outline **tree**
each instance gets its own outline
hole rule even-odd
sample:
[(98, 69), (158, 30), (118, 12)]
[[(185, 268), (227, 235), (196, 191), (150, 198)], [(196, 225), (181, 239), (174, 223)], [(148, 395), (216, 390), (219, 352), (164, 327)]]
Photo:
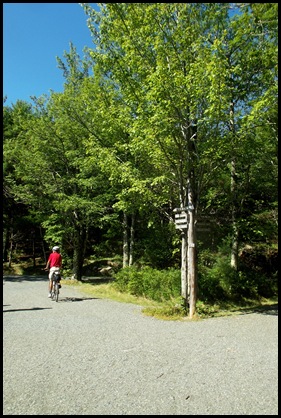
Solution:
[[(230, 200), (233, 231), (231, 264), (236, 268), (238, 251), (238, 226), (239, 190), (237, 182), (238, 170), (242, 167), (245, 144), (242, 140), (241, 122), (249, 113), (250, 101), (264, 90), (264, 67), (257, 69), (258, 57), (261, 51), (252, 32), (253, 27), (251, 6), (246, 5), (236, 17), (230, 17), (231, 4), (127, 4), (101, 4), (101, 12), (96, 12), (86, 3), (83, 7), (89, 18), (89, 25), (97, 48), (89, 53), (94, 62), (120, 93), (125, 106), (129, 107), (132, 117), (129, 129), (130, 141), (133, 150), (142, 150), (153, 162), (159, 173), (154, 172), (154, 181), (163, 187), (158, 203), (167, 204), (174, 200), (175, 192), (178, 196), (177, 206), (189, 210), (188, 236), (183, 235), (183, 255), (187, 250), (188, 272), (187, 281), (183, 280), (182, 295), (189, 303), (190, 316), (194, 314), (196, 301), (196, 239), (195, 228), (201, 195), (211, 181), (210, 174), (217, 166), (218, 176), (223, 176), (223, 165), (230, 168)], [(164, 189), (172, 191), (170, 198), (164, 193)], [(253, 59), (253, 66), (249, 65), (249, 59)]]
[[(73, 79), (74, 63), (79, 67), (79, 57), (75, 55), (75, 49), (71, 50), (71, 63), (70, 82), (66, 84), (64, 93), (52, 93), (49, 100), (35, 100), (35, 112), (36, 116), (20, 125), (22, 132), (21, 136), (14, 142), (13, 147), (5, 145), (5, 157), (16, 164), (13, 176), (7, 176), (7, 180), (16, 198), (25, 204), (31, 206), (33, 211), (41, 214), (41, 222), (46, 231), (45, 238), (50, 244), (59, 243), (73, 259), (73, 274), (79, 280), (81, 279), (87, 233), (89, 226), (99, 222), (100, 215), (104, 210), (107, 187), (106, 180), (95, 166), (88, 166), (85, 159), (86, 155), (85, 139), (90, 135), (86, 120), (90, 118), (82, 102), (78, 99), (80, 88), (78, 84), (72, 83)], [(77, 70), (80, 85), (79, 71)], [(81, 124), (84, 118), (85, 122)]]
[[(197, 222), (203, 214), (212, 214), (232, 235), (231, 264), (237, 270), (239, 240), (249, 238), (249, 221), (254, 227), (256, 236), (268, 236), (269, 231), (261, 227), (262, 219), (275, 218), (277, 199), (276, 187), (277, 181), (277, 26), (275, 17), (277, 9), (274, 5), (192, 4), (101, 4), (99, 14), (84, 4), (96, 49), (87, 51), (87, 59), (81, 60), (72, 44), (69, 53), (65, 53), (66, 64), (58, 58), (59, 67), (64, 71), (66, 81), (63, 93), (52, 93), (49, 99), (35, 99), (31, 114), (18, 119), (16, 125), (19, 133), (4, 145), (5, 162), (8, 168), (5, 183), (16, 200), (23, 203), (45, 228), (45, 237), (48, 242), (59, 242), (73, 260), (73, 272), (77, 278), (81, 278), (88, 231), (106, 226), (110, 235), (115, 225), (121, 238), (123, 224), (123, 266), (133, 265), (140, 221), (148, 225), (157, 224), (155, 213), (167, 216), (165, 222), (173, 223), (173, 208), (188, 211), (188, 231), (182, 231), (182, 295), (192, 317), (195, 311), (197, 295)], [(6, 125), (9, 132), (10, 115), (7, 111)], [(233, 16), (229, 13), (233, 7), (240, 10)], [(269, 163), (272, 169), (270, 175), (267, 168)]]
[[(93, 20), (91, 28), (97, 45), (97, 51), (92, 51), (93, 60), (104, 68), (104, 73), (111, 77), (121, 90), (124, 103), (130, 107), (133, 116), (129, 130), (132, 140), (132, 144), (142, 149), (153, 161), (158, 170), (158, 185), (163, 183), (162, 196), (162, 204), (167, 203), (167, 197), (163, 193), (167, 184), (171, 184), (178, 193), (178, 207), (189, 208), (188, 249), (188, 286), (186, 282), (181, 292), (186, 300), (190, 297), (190, 315), (194, 314), (196, 299), (196, 265), (195, 261), (196, 247), (195, 228), (198, 198), (198, 192), (202, 178), (202, 171), (198, 161), (198, 118), (203, 106), (204, 88), (201, 84), (204, 55), (197, 52), (205, 40), (200, 34), (206, 30), (206, 21), (201, 19), (206, 6), (177, 4), (111, 4), (102, 9), (102, 14), (98, 14), (85, 5), (85, 10)], [(100, 24), (100, 34), (96, 33), (95, 24)], [(183, 235), (183, 243), (187, 239)], [(183, 245), (183, 253), (187, 247)]]
[[(260, 165), (262, 160), (271, 159), (276, 173), (276, 160), (273, 156), (276, 148), (276, 125), (274, 121), (276, 113), (277, 103), (277, 4), (262, 5), (241, 5), (242, 10), (238, 13), (228, 22), (221, 26), (220, 36), (216, 40), (210, 39), (213, 53), (211, 63), (210, 77), (211, 87), (217, 94), (209, 94), (210, 107), (206, 116), (220, 124), (221, 136), (223, 140), (221, 149), (222, 161), (227, 163), (230, 172), (229, 197), (230, 208), (232, 215), (232, 235), (231, 264), (234, 269), (238, 271), (238, 259), (239, 239), (241, 226), (244, 222), (243, 213), (249, 192), (251, 183), (257, 176), (256, 167)], [(271, 138), (267, 137), (266, 132), (273, 128), (275, 132)], [(213, 71), (216, 67), (220, 70), (215, 77)], [(260, 179), (262, 184), (267, 176)], [(270, 104), (268, 100), (270, 96)]]
[[(4, 152), (3, 157), (3, 259), (8, 262), (10, 267), (12, 262), (13, 252), (18, 244), (24, 237), (28, 240), (28, 232), (27, 228), (28, 222), (29, 207), (21, 202), (14, 196), (12, 187), (15, 177), (15, 166), (18, 160), (17, 152), (18, 148), (18, 142), (25, 132), (21, 127), (26, 121), (33, 117), (31, 105), (19, 99), (13, 106), (3, 106), (3, 146)], [(34, 220), (34, 226), (39, 227)], [(13, 180), (10, 183), (9, 179)]]

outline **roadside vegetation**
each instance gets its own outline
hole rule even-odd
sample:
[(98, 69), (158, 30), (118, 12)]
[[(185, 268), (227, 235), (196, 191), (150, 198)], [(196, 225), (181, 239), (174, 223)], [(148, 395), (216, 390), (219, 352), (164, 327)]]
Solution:
[[(63, 286), (72, 286), (78, 288), (81, 292), (95, 297), (108, 299), (124, 303), (130, 303), (142, 306), (142, 314), (164, 320), (190, 320), (186, 307), (180, 294), (180, 269), (159, 270), (146, 266), (141, 268), (129, 267), (120, 270), (110, 276), (84, 276), (82, 280), (71, 279), (65, 270), (62, 282)], [(218, 269), (217, 262), (212, 267), (206, 268), (199, 264), (199, 297), (196, 307), (196, 313), (192, 320), (198, 320), (206, 318), (239, 314), (257, 310), (262, 311), (278, 304), (278, 288), (277, 273), (267, 276), (260, 273), (255, 275), (248, 270), (248, 280), (246, 274), (242, 278), (240, 273), (235, 278), (226, 261), (224, 269), (225, 276), (221, 276), (222, 268)], [(39, 263), (35, 268), (32, 264), (31, 260), (15, 264), (11, 267), (4, 263), (4, 275), (20, 275), (47, 276), (47, 272), (43, 270), (44, 265)], [(223, 264), (223, 259), (219, 261)]]
[[(82, 3), (94, 49), (86, 49), (82, 58), (73, 43), (57, 62), (65, 80), (63, 91), (32, 98), (32, 103), (19, 100), (11, 106), (3, 105), (3, 262), (11, 271), (18, 265), (22, 274), (42, 274), (52, 247), (59, 245), (63, 259), (63, 277), (77, 280), (76, 285), (110, 298), (140, 302), (146, 314), (170, 318), (187, 318), (187, 307), (191, 317), (200, 318), (264, 304), (278, 293), (278, 3), (103, 3), (96, 11), (88, 3)], [(97, 284), (84, 278), (110, 277), (111, 281)]]
[(151, 316), (161, 320), (183, 320), (194, 321), (207, 318), (233, 315), (250, 312), (266, 310), (279, 303), (277, 296), (266, 298), (262, 297), (257, 299), (245, 298), (235, 301), (217, 301), (213, 303), (200, 301), (197, 302), (196, 314), (190, 320), (180, 297), (175, 297), (168, 300), (158, 301), (145, 297), (133, 295), (128, 293), (120, 292), (114, 282), (98, 284), (80, 282), (73, 280), (65, 280), (62, 282), (66, 285), (77, 286), (84, 293), (97, 297), (113, 300), (118, 302), (135, 304), (142, 306), (142, 312), (144, 315)]

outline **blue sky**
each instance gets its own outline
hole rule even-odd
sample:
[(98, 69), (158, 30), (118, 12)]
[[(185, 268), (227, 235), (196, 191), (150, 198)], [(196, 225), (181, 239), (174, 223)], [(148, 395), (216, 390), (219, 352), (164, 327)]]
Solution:
[[(38, 97), (44, 94), (49, 94), (51, 89), (57, 92), (63, 91), (64, 80), (62, 71), (57, 66), (56, 56), (63, 58), (64, 51), (69, 52), (69, 42), (73, 43), (82, 58), (84, 46), (94, 48), (89, 30), (86, 23), (87, 17), (79, 3), (3, 3), (3, 96), (8, 96), (5, 105), (9, 106), (20, 100), (31, 102), (30, 96)], [(98, 5), (90, 3), (92, 7)]]

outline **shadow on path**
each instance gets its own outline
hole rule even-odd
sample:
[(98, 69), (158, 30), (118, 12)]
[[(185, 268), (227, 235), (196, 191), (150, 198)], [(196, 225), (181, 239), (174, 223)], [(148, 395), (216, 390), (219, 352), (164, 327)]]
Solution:
[(88, 300), (97, 300), (101, 298), (93, 297), (80, 297), (82, 298), (76, 297), (64, 297), (66, 298), (61, 297), (60, 299), (59, 297), (59, 302), (78, 302)]
[(23, 275), (19, 275), (7, 276), (3, 275), (3, 281), (17, 282), (28, 281), (34, 281), (32, 282), (41, 281), (48, 281), (48, 276), (47, 274), (44, 276), (37, 276)]
[(231, 312), (236, 312), (242, 315), (245, 314), (250, 314), (257, 313), (267, 315), (277, 315), (278, 317), (278, 304), (276, 303), (277, 304), (272, 304), (247, 308), (242, 308), (235, 310), (231, 310)]
[[(255, 306), (247, 308), (240, 307), (234, 310), (230, 309), (232, 313), (236, 313), (241, 315), (246, 314), (258, 313), (265, 315), (273, 315), (278, 316), (278, 303), (273, 303), (275, 304), (271, 304), (260, 306)], [(12, 282), (21, 282), (25, 281), (34, 282), (43, 281), (48, 282), (48, 275), (41, 276), (19, 275), (3, 275), (3, 282), (7, 281)], [(103, 283), (107, 283), (114, 280), (109, 277), (83, 277), (82, 282), (91, 284), (92, 286)], [(59, 302), (78, 302), (86, 300), (97, 300), (101, 298), (93, 297), (90, 298), (86, 297), (65, 297), (61, 296), (63, 297), (59, 297)], [(45, 308), (32, 308), (31, 310), (41, 309), (45, 309)], [(3, 312), (10, 312), (7, 310)]]
[(35, 307), (33, 308), (28, 308), (12, 309), (3, 309), (3, 313), (8, 312), (27, 311), (31, 311), (36, 310), (34, 311), (49, 309), (53, 309), (51, 308), (45, 308)]

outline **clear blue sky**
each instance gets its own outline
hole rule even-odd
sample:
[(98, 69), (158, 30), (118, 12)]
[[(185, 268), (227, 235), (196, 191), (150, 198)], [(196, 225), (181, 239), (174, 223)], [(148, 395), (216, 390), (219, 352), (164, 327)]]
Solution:
[[(19, 100), (31, 102), (30, 96), (38, 97), (44, 94), (49, 94), (51, 89), (57, 92), (63, 91), (64, 80), (62, 71), (57, 66), (56, 56), (63, 58), (64, 51), (69, 52), (69, 43), (72, 42), (76, 48), (81, 58), (83, 57), (83, 48), (86, 46), (94, 48), (89, 30), (86, 23), (87, 17), (79, 3), (3, 3), (3, 96), (8, 96), (5, 105), (9, 106)], [(99, 7), (94, 3), (89, 3), (93, 7)]]

